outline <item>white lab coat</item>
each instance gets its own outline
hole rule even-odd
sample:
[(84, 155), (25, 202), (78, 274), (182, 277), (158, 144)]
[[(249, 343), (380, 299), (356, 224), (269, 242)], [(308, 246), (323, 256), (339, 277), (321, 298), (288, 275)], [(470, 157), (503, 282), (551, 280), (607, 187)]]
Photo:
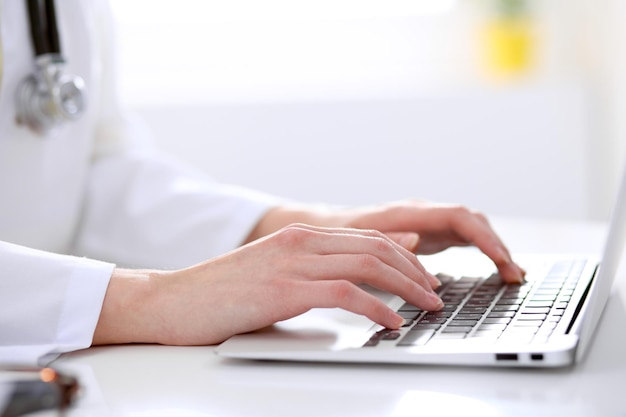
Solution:
[(56, 0), (57, 16), (63, 52), (68, 62), (67, 72), (81, 76), (87, 84), (88, 112), (77, 122), (66, 125), (54, 136), (42, 138), (15, 123), (14, 97), (17, 83), (32, 72), (33, 58), (25, 1), (0, 0), (0, 25), (2, 48), (2, 77), (0, 93), (0, 247), (0, 362), (42, 363), (60, 353), (89, 347), (114, 264), (133, 267), (174, 268), (187, 266), (232, 249), (240, 243), (267, 209), (280, 201), (276, 198), (239, 188), (218, 184), (202, 174), (160, 154), (149, 145), (146, 132), (122, 114), (116, 98), (115, 68), (110, 10), (103, 0)]

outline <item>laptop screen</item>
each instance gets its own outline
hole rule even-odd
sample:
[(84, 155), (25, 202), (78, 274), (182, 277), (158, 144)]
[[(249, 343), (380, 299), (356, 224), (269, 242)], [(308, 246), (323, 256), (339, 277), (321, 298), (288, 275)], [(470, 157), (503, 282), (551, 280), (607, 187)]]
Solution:
[(626, 169), (625, 167), (609, 224), (608, 234), (598, 271), (590, 289), (587, 305), (588, 310), (585, 314), (580, 333), (580, 342), (576, 356), (577, 361), (582, 359), (592, 338), (594, 331), (611, 291), (612, 285), (619, 268), (626, 238)]

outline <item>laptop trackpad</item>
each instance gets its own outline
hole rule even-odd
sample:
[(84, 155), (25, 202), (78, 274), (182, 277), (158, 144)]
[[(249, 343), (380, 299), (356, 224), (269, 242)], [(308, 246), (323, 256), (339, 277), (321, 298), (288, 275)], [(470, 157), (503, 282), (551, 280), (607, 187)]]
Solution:
[[(254, 332), (234, 336), (215, 349), (220, 355), (235, 357), (246, 357), (251, 354), (264, 352), (268, 353), (314, 351), (334, 351), (352, 348), (361, 347), (369, 338), (369, 331), (374, 323), (367, 318), (338, 308), (330, 309), (314, 309), (297, 317), (284, 321)], [(381, 292), (369, 287), (363, 287), (369, 292), (381, 299), (393, 308), (398, 308), (403, 302), (401, 298), (387, 293)]]

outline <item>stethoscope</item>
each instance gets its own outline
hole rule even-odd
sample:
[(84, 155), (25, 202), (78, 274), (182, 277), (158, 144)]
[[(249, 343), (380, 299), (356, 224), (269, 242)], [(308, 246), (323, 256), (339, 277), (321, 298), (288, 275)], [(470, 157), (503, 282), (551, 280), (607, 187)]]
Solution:
[(19, 84), (16, 97), (17, 119), (18, 123), (27, 127), (39, 134), (46, 135), (56, 130), (66, 122), (76, 120), (84, 113), (86, 103), (84, 81), (80, 77), (64, 73), (63, 68), (66, 62), (61, 53), (61, 46), (57, 26), (54, 0), (27, 0), (31, 34), (35, 55), (35, 66), (34, 73), (27, 77)]

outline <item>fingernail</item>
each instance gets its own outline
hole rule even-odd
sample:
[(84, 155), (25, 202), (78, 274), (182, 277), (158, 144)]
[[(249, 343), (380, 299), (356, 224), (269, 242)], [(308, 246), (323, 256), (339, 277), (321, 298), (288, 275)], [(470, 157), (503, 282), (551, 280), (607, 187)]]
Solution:
[(413, 233), (409, 234), (403, 238), (402, 246), (408, 249), (413, 250), (415, 249), (418, 243), (419, 238), (417, 234)]
[(396, 321), (395, 319), (396, 324), (395, 324), (394, 328), (397, 328), (395, 329), (402, 327), (405, 323), (405, 319), (396, 313)]
[(514, 263), (509, 263), (511, 264), (507, 265), (508, 269), (511, 273), (511, 277), (514, 278), (515, 282), (518, 284), (523, 284), (527, 281), (525, 279), (526, 271), (521, 268), (516, 264)]
[(431, 292), (435, 289), (440, 287), (442, 284), (440, 280), (435, 276), (427, 272), (426, 273), (426, 277), (430, 284), (431, 290)]
[(433, 293), (429, 293), (429, 295), (434, 303), (435, 303), (435, 309), (438, 310), (442, 308), (443, 308), (444, 304), (440, 297), (437, 294)]

